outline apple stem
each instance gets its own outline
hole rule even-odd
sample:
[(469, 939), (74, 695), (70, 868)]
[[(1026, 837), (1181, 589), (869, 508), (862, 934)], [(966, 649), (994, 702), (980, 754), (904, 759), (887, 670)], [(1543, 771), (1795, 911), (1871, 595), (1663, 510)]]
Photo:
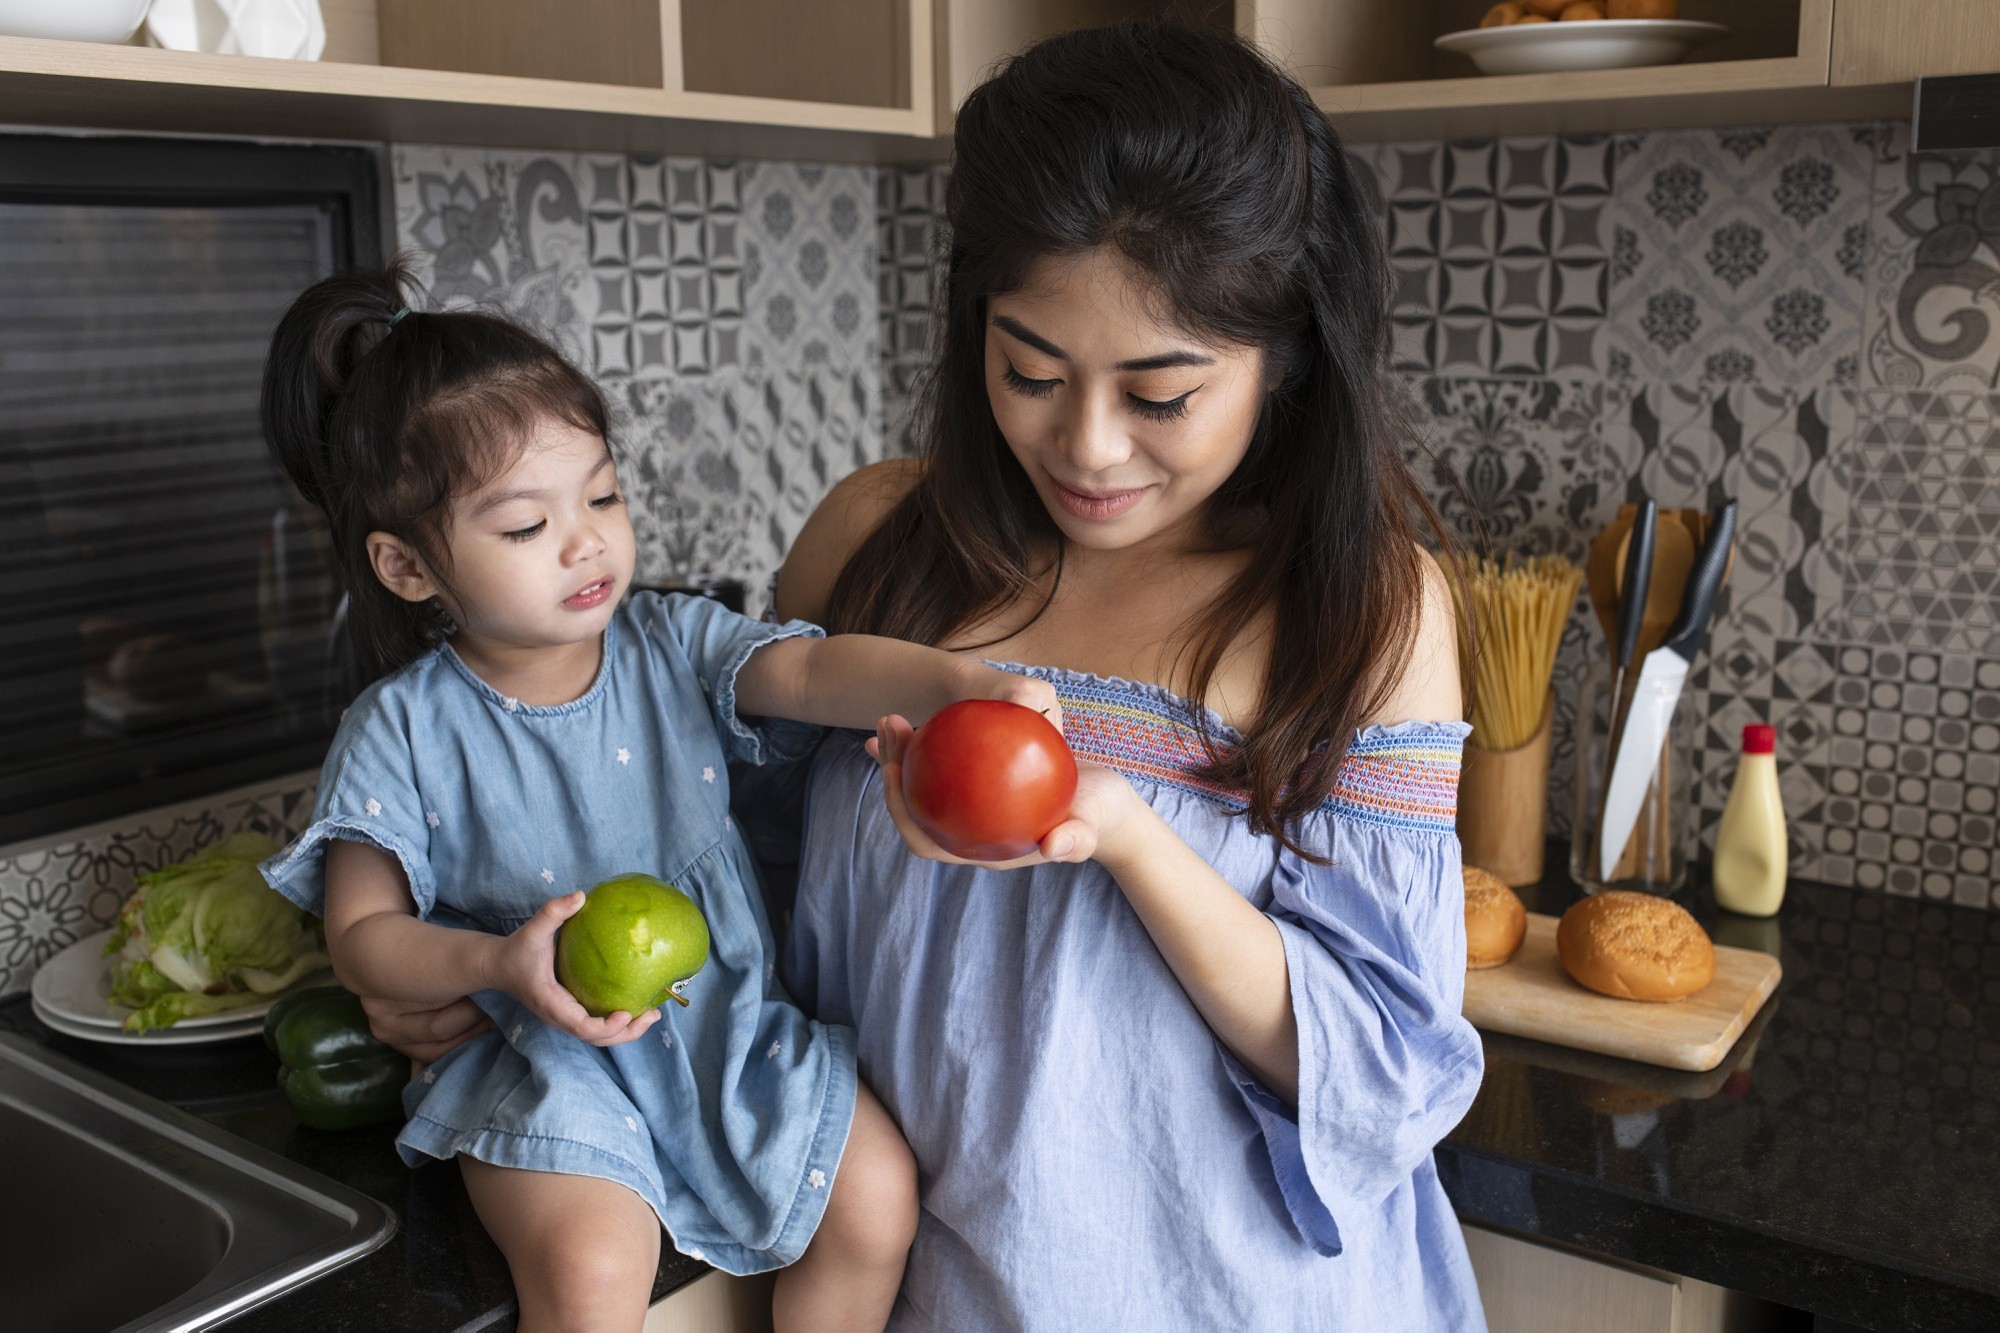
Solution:
[(669, 990), (668, 995), (683, 1007), (688, 1007), (690, 1003), (688, 999), (676, 992)]

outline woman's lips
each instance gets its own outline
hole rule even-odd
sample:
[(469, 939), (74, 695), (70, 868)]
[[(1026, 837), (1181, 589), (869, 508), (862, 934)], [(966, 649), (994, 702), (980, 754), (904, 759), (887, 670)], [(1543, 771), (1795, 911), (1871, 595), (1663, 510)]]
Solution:
[(1093, 493), (1075, 490), (1051, 479), (1058, 501), (1066, 511), (1079, 518), (1094, 521), (1108, 521), (1122, 515), (1135, 505), (1151, 487), (1145, 487), (1111, 492)]
[(578, 610), (589, 609), (603, 603), (611, 594), (615, 586), (615, 580), (608, 576), (588, 586), (565, 600), (564, 606)]

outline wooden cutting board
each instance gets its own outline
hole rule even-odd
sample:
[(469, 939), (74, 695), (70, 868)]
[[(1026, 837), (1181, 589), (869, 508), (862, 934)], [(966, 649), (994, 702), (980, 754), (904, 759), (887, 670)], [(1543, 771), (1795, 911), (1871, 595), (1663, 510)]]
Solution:
[(1514, 959), (1500, 967), (1467, 972), (1463, 1013), (1478, 1028), (1687, 1071), (1706, 1071), (1718, 1065), (1778, 984), (1782, 967), (1777, 959), (1761, 952), (1718, 946), (1715, 978), (1704, 990), (1677, 1002), (1659, 1003), (1617, 999), (1594, 992), (1574, 981), (1562, 966), (1556, 948), (1557, 917), (1530, 912), (1524, 944)]

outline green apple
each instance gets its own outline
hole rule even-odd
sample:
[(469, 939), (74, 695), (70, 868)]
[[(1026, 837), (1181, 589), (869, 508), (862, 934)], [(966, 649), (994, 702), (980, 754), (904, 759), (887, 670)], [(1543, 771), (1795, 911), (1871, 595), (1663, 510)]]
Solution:
[(675, 989), (705, 965), (710, 937), (701, 911), (683, 891), (650, 875), (635, 873), (618, 875), (590, 889), (583, 907), (561, 927), (557, 940), (555, 966), (558, 980), (595, 1017), (621, 1011), (636, 1015), (658, 1006), (670, 996), (685, 1006), (687, 1000)]

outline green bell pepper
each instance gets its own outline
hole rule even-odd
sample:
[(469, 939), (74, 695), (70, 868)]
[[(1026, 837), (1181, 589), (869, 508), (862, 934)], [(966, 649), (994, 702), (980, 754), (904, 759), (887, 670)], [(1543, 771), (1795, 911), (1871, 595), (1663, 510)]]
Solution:
[(358, 998), (338, 986), (316, 988), (283, 998), (265, 1015), (264, 1042), (281, 1060), (278, 1083), (304, 1124), (322, 1130), (345, 1129), (403, 1118), (401, 1094), (410, 1076), (409, 1059), (374, 1038)]

